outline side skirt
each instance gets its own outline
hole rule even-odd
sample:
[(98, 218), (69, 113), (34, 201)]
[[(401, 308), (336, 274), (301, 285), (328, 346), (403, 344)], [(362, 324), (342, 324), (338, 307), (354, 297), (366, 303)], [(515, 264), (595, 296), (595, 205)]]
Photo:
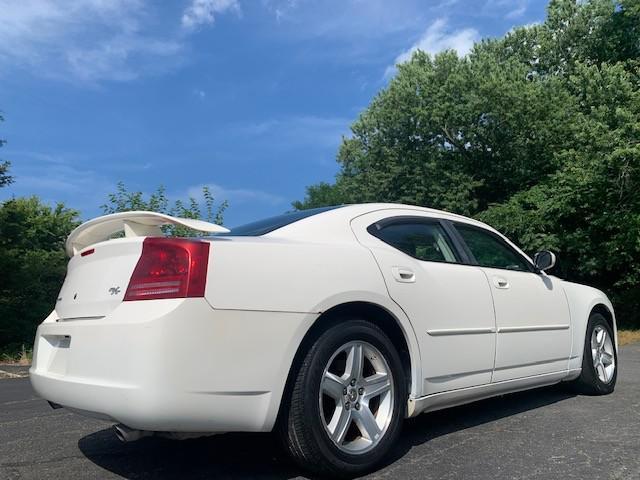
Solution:
[(539, 387), (547, 386), (577, 377), (580, 373), (580, 369), (575, 369), (509, 380), (437, 393), (413, 399), (408, 400), (407, 417), (414, 417), (421, 413), (429, 412), (460, 405), (496, 396)]

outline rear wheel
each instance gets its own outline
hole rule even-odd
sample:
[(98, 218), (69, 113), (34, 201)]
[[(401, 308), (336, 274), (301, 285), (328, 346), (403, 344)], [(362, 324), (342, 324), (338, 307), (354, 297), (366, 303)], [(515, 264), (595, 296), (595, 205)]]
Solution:
[(613, 392), (617, 378), (617, 356), (612, 329), (604, 316), (598, 313), (593, 313), (590, 317), (585, 338), (582, 367), (582, 371), (580, 377), (574, 381), (574, 386), (583, 393), (594, 395), (603, 395)]
[(354, 476), (370, 470), (383, 460), (400, 432), (406, 404), (406, 383), (403, 368), (395, 347), (380, 328), (364, 320), (348, 320), (332, 326), (318, 337), (307, 352), (298, 370), (280, 429), (284, 441), (293, 458), (304, 468), (318, 474), (337, 476)]

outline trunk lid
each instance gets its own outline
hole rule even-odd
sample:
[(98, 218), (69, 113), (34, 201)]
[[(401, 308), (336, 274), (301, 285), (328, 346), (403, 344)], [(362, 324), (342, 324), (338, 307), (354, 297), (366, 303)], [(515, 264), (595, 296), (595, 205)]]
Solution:
[(84, 251), (87, 255), (77, 254), (70, 259), (65, 280), (58, 296), (55, 309), (61, 319), (68, 320), (86, 318), (100, 318), (106, 316), (123, 301), (131, 276), (141, 254), (143, 238), (136, 238), (132, 239), (122, 238), (99, 243)]

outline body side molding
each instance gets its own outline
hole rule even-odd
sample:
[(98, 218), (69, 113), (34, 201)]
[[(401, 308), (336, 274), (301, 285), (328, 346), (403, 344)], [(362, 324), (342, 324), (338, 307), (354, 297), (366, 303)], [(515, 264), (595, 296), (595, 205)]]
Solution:
[(479, 327), (477, 328), (463, 328), (441, 329), (435, 329), (427, 330), (428, 335), (433, 336), (463, 335), (472, 334), (482, 334), (495, 333), (496, 329), (493, 327)]
[(570, 324), (559, 324), (557, 325), (541, 325), (523, 326), (501, 327), (498, 328), (498, 333), (510, 333), (523, 332), (544, 331), (561, 330), (565, 330), (570, 328)]

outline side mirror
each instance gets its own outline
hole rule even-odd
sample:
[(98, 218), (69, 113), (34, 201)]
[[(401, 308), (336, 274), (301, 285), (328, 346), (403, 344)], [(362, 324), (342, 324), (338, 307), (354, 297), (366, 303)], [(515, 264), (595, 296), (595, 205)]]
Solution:
[(537, 269), (541, 271), (545, 271), (554, 267), (556, 263), (556, 255), (550, 251), (544, 250), (539, 252), (534, 255), (534, 264)]

